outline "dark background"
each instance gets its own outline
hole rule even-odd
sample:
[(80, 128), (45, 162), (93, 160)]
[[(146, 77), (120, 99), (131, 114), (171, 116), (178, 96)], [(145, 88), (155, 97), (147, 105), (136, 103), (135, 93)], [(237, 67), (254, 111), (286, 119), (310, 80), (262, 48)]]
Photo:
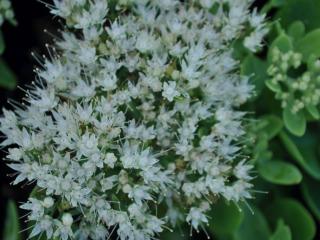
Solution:
[[(5, 39), (6, 47), (3, 57), (5, 61), (16, 75), (19, 87), (25, 89), (34, 79), (34, 75), (33, 70), (37, 63), (31, 55), (31, 51), (40, 54), (47, 54), (44, 44), (52, 42), (53, 37), (42, 31), (45, 29), (58, 36), (56, 31), (61, 25), (56, 18), (55, 20), (45, 5), (36, 0), (11, 0), (18, 24), (17, 26), (13, 26), (6, 21), (2, 27), (3, 34)], [(1, 158), (0, 163), (0, 239), (2, 239), (2, 231), (5, 218), (6, 202), (10, 199), (14, 200), (18, 203), (25, 202), (32, 189), (32, 185), (20, 184), (15, 186), (9, 184), (15, 179), (9, 176), (13, 171), (1, 160), (5, 157), (5, 152), (1, 150), (0, 155)], [(0, 88), (0, 101), (1, 109), (4, 107), (11, 109), (11, 106), (7, 103), (8, 99), (14, 99), (20, 102), (24, 92), (18, 88), (12, 91), (10, 91)], [(21, 223), (23, 229), (25, 226), (22, 218)], [(23, 212), (18, 214), (22, 216)]]
[[(18, 24), (17, 26), (13, 26), (6, 22), (2, 27), (2, 29), (6, 44), (6, 49), (4, 55), (2, 56), (11, 69), (16, 75), (18, 82), (18, 86), (24, 89), (34, 80), (34, 74), (33, 70), (37, 63), (31, 56), (31, 51), (40, 55), (48, 53), (44, 47), (46, 43), (52, 43), (53, 37), (42, 30), (46, 29), (55, 36), (59, 36), (57, 29), (61, 29), (62, 24), (50, 14), (48, 8), (42, 3), (36, 0), (12, 0), (14, 10)], [(0, 238), (1, 240), (3, 226), (5, 218), (6, 202), (10, 199), (14, 200), (18, 203), (25, 202), (33, 186), (25, 184), (21, 184), (14, 186), (9, 184), (15, 178), (8, 176), (13, 173), (6, 165), (5, 162), (0, 160)], [(0, 88), (0, 102), (1, 108), (5, 107), (11, 109), (11, 106), (7, 103), (8, 99), (14, 99), (20, 102), (24, 94), (18, 87), (16, 90), (10, 91)], [(200, 235), (194, 235), (194, 239), (207, 239), (206, 235), (202, 234)], [(256, 6), (261, 6), (265, 0), (256, 1)], [(6, 152), (0, 151), (0, 158), (3, 159)], [(24, 219), (21, 219), (22, 229), (27, 228), (24, 223)], [(20, 209), (20, 217), (24, 214)]]

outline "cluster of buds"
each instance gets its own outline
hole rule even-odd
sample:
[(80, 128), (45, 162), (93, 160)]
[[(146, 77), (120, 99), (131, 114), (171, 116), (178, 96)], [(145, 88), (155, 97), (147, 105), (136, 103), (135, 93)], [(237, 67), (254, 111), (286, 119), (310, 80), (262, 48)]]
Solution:
[(283, 54), (278, 48), (274, 48), (271, 53), (272, 64), (270, 66), (268, 70), (268, 75), (272, 78), (269, 80), (269, 85), (272, 90), (276, 92), (276, 98), (280, 100), (283, 108), (289, 107), (292, 113), (297, 113), (307, 108), (318, 108), (320, 101), (320, 60), (311, 57), (307, 65), (307, 70), (302, 72), (298, 69), (304, 64), (302, 61), (302, 54), (292, 51)]

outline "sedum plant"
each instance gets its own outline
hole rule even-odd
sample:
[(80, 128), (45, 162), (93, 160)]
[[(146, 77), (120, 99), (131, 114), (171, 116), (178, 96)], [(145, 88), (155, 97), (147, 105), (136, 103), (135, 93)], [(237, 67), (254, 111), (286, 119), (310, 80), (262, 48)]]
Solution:
[[(318, 192), (320, 176), (319, 147), (319, 102), (318, 98), (320, 43), (319, 0), (290, 0), (286, 1), (270, 0), (264, 6), (262, 11), (268, 12), (274, 22), (267, 40), (265, 51), (254, 55), (250, 53), (242, 54), (240, 60), (242, 62), (241, 71), (243, 75), (252, 76), (251, 80), (255, 83), (258, 94), (249, 107), (256, 112), (258, 120), (256, 126), (248, 132), (255, 133), (257, 139), (254, 145), (254, 163), (258, 173), (258, 178), (254, 180), (255, 188), (268, 192), (265, 197), (258, 197), (251, 203), (255, 212), (255, 216), (246, 215), (240, 226), (229, 239), (247, 240), (262, 239), (283, 240), (281, 239), (296, 240), (303, 239), (310, 240), (319, 238), (319, 229), (317, 225), (320, 214), (319, 207), (320, 200)], [(225, 239), (223, 235), (220, 239)]]
[[(270, 65), (267, 72), (270, 77), (266, 83), (269, 88), (275, 93), (275, 98), (281, 100), (281, 106), (283, 109), (283, 119), (289, 131), (298, 136), (302, 136), (306, 130), (306, 119), (305, 115), (308, 114), (317, 120), (320, 116), (319, 109), (320, 95), (319, 87), (320, 81), (320, 61), (315, 54), (304, 54), (300, 50), (298, 45), (296, 52), (294, 49), (294, 39), (283, 33), (273, 42), (273, 47), (269, 50)], [(303, 26), (302, 23), (296, 23), (293, 27)]]
[(36, 69), (37, 80), (27, 92), (25, 102), (13, 111), (4, 109), (0, 129), (7, 137), (0, 145), (8, 148), (7, 160), (17, 173), (14, 185), (24, 181), (35, 183), (36, 187), (29, 200), (20, 207), (29, 211), (28, 218), (32, 227), (30, 238), (44, 233), (48, 239), (106, 239), (115, 232), (119, 239), (154, 239), (162, 232), (187, 221), (196, 230), (205, 229), (209, 221), (207, 214), (219, 197), (236, 203), (252, 198), (252, 166), (249, 162), (250, 155), (243, 150), (248, 139), (245, 128), (248, 123), (246, 113), (239, 109), (252, 96), (254, 89), (246, 77), (239, 76), (240, 63), (233, 56), (233, 43), (240, 40), (248, 50), (255, 52), (261, 47), (261, 40), (267, 31), (263, 16), (254, 11), (249, 11), (252, 0), (151, 1), (65, 0), (48, 4), (52, 13), (64, 19), (67, 25), (54, 46), (48, 46), (50, 58), (40, 59), (41, 67)]
[[(245, 1), (161, 1), (117, 1), (108, 1), (108, 13), (94, 24), (90, 25), (93, 18), (98, 19), (100, 14), (92, 14), (94, 2), (78, 1), (59, 1), (49, 6), (53, 12), (65, 19), (64, 40), (59, 39), (55, 45), (49, 47), (50, 59), (39, 60), (41, 64), (38, 83), (26, 96), (29, 102), (44, 100), (37, 92), (53, 87), (55, 106), (30, 119), (32, 103), (25, 102), (16, 112), (19, 132), (24, 128), (31, 138), (38, 140), (48, 125), (54, 133), (43, 146), (26, 149), (19, 144), (11, 144), (9, 148), (18, 148), (22, 156), (19, 160), (8, 159), (16, 168), (23, 164), (31, 169), (24, 175), (37, 186), (31, 194), (29, 202), (21, 207), (30, 211), (28, 223), (32, 239), (60, 239), (63, 233), (65, 238), (82, 239), (130, 239), (149, 238), (189, 240), (187, 223), (199, 230), (210, 231), (211, 236), (220, 240), (307, 240), (318, 239), (319, 231), (315, 220), (320, 221), (320, 196), (318, 191), (320, 180), (319, 143), (318, 68), (318, 60), (320, 56), (320, 0), (255, 1), (270, 18), (268, 28), (271, 29), (261, 52), (261, 40), (267, 30), (263, 17), (253, 9), (243, 22), (233, 21), (245, 12), (240, 6)], [(114, 115), (96, 108), (105, 104), (100, 102), (103, 96), (110, 103), (116, 92), (129, 89), (129, 82), (134, 86), (140, 85), (138, 97), (131, 97), (119, 106), (112, 107), (118, 114), (121, 110), (126, 121), (119, 126), (120, 134), (112, 139), (106, 138), (113, 127), (97, 128), (96, 121), (102, 122), (101, 117)], [(231, 140), (228, 146), (236, 147), (230, 158), (221, 157), (221, 141), (228, 139), (226, 133), (223, 138), (217, 135), (226, 120), (218, 120), (223, 112), (217, 110), (226, 106), (234, 113), (241, 110), (236, 127), (227, 126), (228, 130), (245, 132)], [(192, 141), (187, 137), (188, 146), (186, 155), (177, 152), (176, 144), (181, 142), (179, 129), (184, 121), (200, 108), (192, 103), (209, 103), (208, 117), (196, 123)], [(182, 75), (184, 62), (188, 66), (188, 54), (199, 42), (199, 36), (208, 33), (204, 23), (213, 26), (215, 39), (225, 39), (214, 46), (211, 38), (203, 42), (206, 54), (195, 65), (197, 77), (186, 77)], [(133, 119), (136, 129), (141, 127), (158, 129), (157, 124), (163, 122), (159, 112), (163, 105), (165, 113), (172, 111), (172, 115), (167, 115), (164, 141), (168, 141), (167, 145), (158, 144), (159, 132), (154, 133), (154, 138), (146, 140), (129, 135), (127, 129)], [(152, 167), (160, 168), (158, 172), (166, 172), (169, 180), (158, 191), (153, 181), (145, 181), (150, 165), (142, 169), (138, 158), (147, 148), (153, 159)], [(97, 139), (97, 145), (104, 167), (95, 166), (92, 174), (86, 164), (97, 164), (96, 151), (86, 155), (80, 152), (80, 142), (86, 131)], [(3, 239), (20, 239), (19, 226), (15, 206), (10, 202), (8, 206)], [(112, 72), (102, 64), (101, 59), (110, 62), (111, 56), (121, 65), (115, 72), (116, 89), (102, 90), (100, 72)], [(243, 170), (249, 177), (244, 181), (248, 187), (245, 191), (250, 199), (250, 208), (242, 207), (248, 196), (242, 196), (236, 202), (234, 185), (240, 178), (235, 174), (237, 166), (243, 162)], [(73, 205), (65, 192), (53, 192), (67, 182), (66, 187), (75, 193), (75, 185), (88, 188), (87, 203)], [(125, 167), (123, 163), (123, 150), (126, 142), (138, 145), (137, 150), (125, 156), (134, 156), (134, 167)], [(76, 133), (69, 137), (73, 148), (57, 149), (61, 144), (55, 142), (61, 131), (70, 132), (70, 124)], [(229, 55), (235, 61), (233, 67), (220, 74), (221, 68), (214, 68), (214, 58), (222, 67), (222, 54), (228, 50), (233, 53)], [(250, 98), (235, 104), (234, 94), (241, 91), (232, 87), (241, 82), (250, 88)], [(94, 84), (91, 97), (75, 96), (72, 91), (82, 79), (88, 87)], [(58, 127), (58, 116), (62, 111), (57, 108), (61, 103), (74, 110), (68, 112), (71, 117), (62, 117), (64, 122), (72, 120), (67, 127)], [(84, 45), (94, 48), (92, 60), (85, 64), (79, 57), (80, 50)], [(147, 187), (140, 202), (124, 188), (131, 189), (136, 186)], [(224, 180), (219, 193), (213, 192), (207, 181), (210, 177)], [(138, 48), (138, 39), (145, 39), (151, 34), (157, 45), (144, 51), (145, 43)], [(151, 79), (160, 81), (160, 90), (154, 90), (141, 83), (142, 79)], [(52, 183), (51, 194), (43, 184), (46, 180), (38, 176), (40, 170), (47, 176), (58, 181)], [(161, 75), (158, 69), (159, 63), (150, 66), (151, 58), (166, 55)], [(182, 49), (180, 56), (168, 53), (170, 46), (179, 41)], [(237, 32), (232, 39), (223, 38), (233, 24), (239, 24)], [(51, 121), (32, 128), (26, 119), (37, 122), (44, 116)], [(202, 147), (201, 138), (212, 135), (214, 145)], [(160, 220), (159, 231), (150, 232), (151, 218)], [(228, 97), (220, 94), (220, 86), (231, 82), (228, 88), (233, 89), (232, 95), (226, 90)], [(102, 189), (103, 181), (113, 175), (118, 175), (108, 188)], [(171, 30), (176, 20), (184, 19), (178, 30)], [(212, 173), (211, 157), (215, 159), (218, 173)], [(115, 158), (114, 167), (106, 159), (111, 152)], [(136, 61), (130, 71), (127, 61), (135, 56)], [(66, 73), (78, 65), (78, 73), (71, 76)], [(217, 82), (217, 87), (207, 90), (207, 82)], [(83, 30), (89, 31), (98, 30), (91, 39)], [(79, 121), (80, 113), (89, 109), (85, 118)], [(120, 182), (121, 170), (125, 171), (125, 183)], [(189, 85), (190, 79), (202, 79), (195, 85)], [(202, 16), (195, 21), (191, 9)], [(202, 166), (194, 164), (203, 163), (203, 156), (211, 158)], [(149, 110), (143, 110), (143, 102), (149, 102)], [(217, 98), (208, 100), (209, 90)], [(130, 236), (120, 235), (125, 227)], [(153, 99), (145, 97), (146, 88)], [(169, 87), (173, 89), (170, 94), (163, 91)], [(226, 188), (234, 190), (228, 197)], [(190, 239), (203, 239), (201, 234)], [(53, 69), (59, 69), (58, 74), (52, 74)], [(86, 174), (76, 175), (78, 169)], [(220, 165), (229, 169), (222, 172)], [(253, 164), (257, 177), (250, 168)], [(140, 38), (140, 32), (149, 32)], [(183, 10), (189, 14), (177, 14)], [(187, 106), (182, 110), (175, 106)], [(121, 29), (118, 36), (115, 29)], [(190, 99), (190, 103), (186, 105), (186, 99)], [(264, 194), (251, 194), (257, 191)], [(181, 114), (189, 111), (190, 115)]]

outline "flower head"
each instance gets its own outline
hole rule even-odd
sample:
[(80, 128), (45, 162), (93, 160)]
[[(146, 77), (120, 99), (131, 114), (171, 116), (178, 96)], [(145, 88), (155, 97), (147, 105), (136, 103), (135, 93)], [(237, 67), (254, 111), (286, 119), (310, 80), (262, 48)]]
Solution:
[[(230, 50), (234, 41), (244, 37), (244, 25), (252, 22), (253, 28), (258, 29), (264, 23), (257, 16), (248, 14), (251, 1), (236, 0), (228, 1), (148, 1), (130, 1), (86, 0), (55, 0), (50, 12), (65, 19), (70, 30), (62, 33), (63, 40), (57, 41), (58, 55), (45, 62), (39, 74), (40, 82), (34, 86), (25, 107), (12, 112), (5, 110), (0, 129), (6, 136), (1, 146), (14, 145), (7, 158), (15, 163), (9, 165), (19, 173), (15, 183), (25, 180), (37, 182), (37, 187), (45, 190), (36, 198), (32, 198), (21, 207), (30, 210), (29, 219), (36, 222), (33, 235), (46, 231), (48, 238), (67, 239), (77, 237), (84, 239), (104, 239), (116, 227), (119, 239), (153, 239), (164, 229), (164, 225), (178, 221), (187, 221), (195, 228), (208, 222), (205, 214), (210, 208), (209, 202), (202, 200), (219, 196), (234, 201), (250, 198), (250, 167), (242, 158), (242, 144), (244, 136), (243, 113), (236, 109), (251, 96), (252, 87), (247, 80), (240, 77), (237, 71), (239, 67)], [(167, 208), (170, 219), (158, 215), (156, 211), (158, 204)], [(218, 11), (211, 12), (210, 7), (217, 4)]]

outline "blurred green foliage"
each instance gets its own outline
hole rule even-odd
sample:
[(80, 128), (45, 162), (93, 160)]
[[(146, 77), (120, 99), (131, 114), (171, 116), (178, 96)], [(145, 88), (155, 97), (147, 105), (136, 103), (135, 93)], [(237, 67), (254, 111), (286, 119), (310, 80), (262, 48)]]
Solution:
[(17, 80), (15, 75), (4, 61), (2, 58), (2, 56), (5, 50), (5, 40), (1, 28), (0, 30), (0, 87), (6, 89), (10, 90), (14, 90), (17, 84)]
[(17, 208), (14, 202), (10, 200), (7, 204), (5, 219), (5, 223), (4, 227), (3, 238), (1, 239), (8, 240), (21, 240), (20, 231), (20, 227), (18, 215)]

